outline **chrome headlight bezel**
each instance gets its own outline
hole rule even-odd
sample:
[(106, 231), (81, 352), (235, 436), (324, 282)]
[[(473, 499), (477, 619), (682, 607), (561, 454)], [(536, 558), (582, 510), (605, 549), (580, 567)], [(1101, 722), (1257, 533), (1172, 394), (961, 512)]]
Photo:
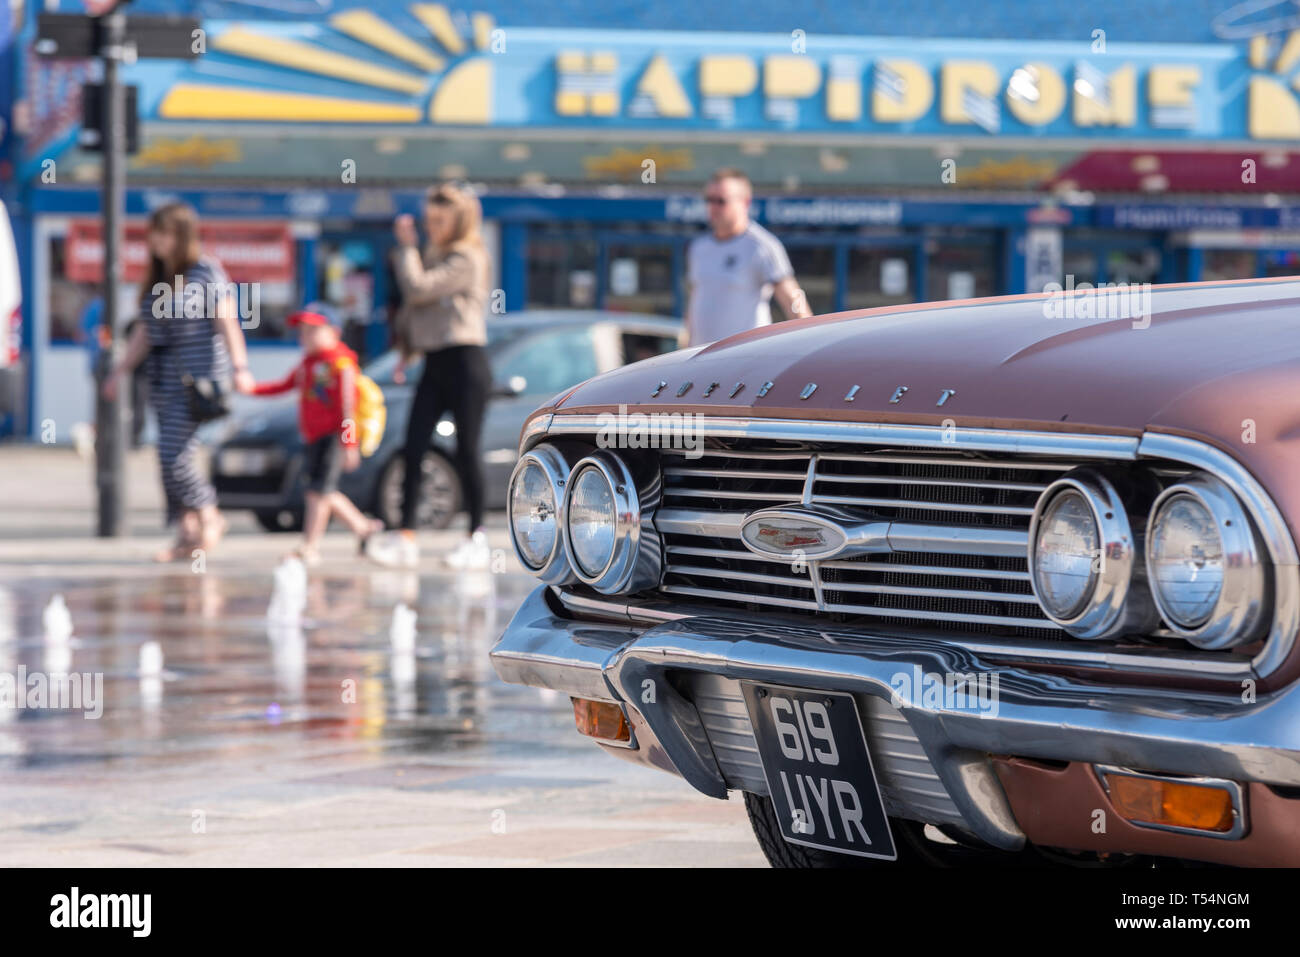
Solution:
[[(512, 546), (518, 559), (525, 569), (545, 583), (556, 585), (572, 582), (575, 578), (569, 562), (565, 541), (567, 525), (564, 506), (567, 482), (570, 471), (569, 461), (555, 446), (541, 444), (522, 454), (516, 462), (507, 487), (507, 516)], [(548, 555), (540, 566), (536, 566), (528, 559), (516, 538), (512, 509), (513, 495), (516, 480), (530, 464), (541, 468), (550, 487), (556, 510), (556, 538)]]
[[(1155, 623), (1154, 607), (1141, 579), (1141, 566), (1135, 567), (1139, 548), (1124, 497), (1106, 475), (1094, 469), (1085, 468), (1073, 471), (1048, 485), (1040, 495), (1031, 518), (1028, 539), (1028, 568), (1031, 587), (1045, 616), (1074, 637), (1085, 639), (1103, 639), (1146, 629)], [(1070, 617), (1060, 617), (1051, 611), (1039, 585), (1037, 556), (1040, 525), (1047, 512), (1062, 494), (1077, 495), (1086, 503), (1097, 531), (1098, 553), (1093, 559), (1097, 564), (1092, 592), (1078, 612)]]
[[(1147, 524), (1148, 532), (1145, 550), (1145, 561), (1152, 596), (1168, 629), (1203, 650), (1225, 649), (1249, 642), (1260, 635), (1267, 620), (1268, 593), (1265, 558), (1253, 524), (1243, 505), (1225, 483), (1205, 473), (1196, 473), (1165, 488), (1152, 504)], [(1154, 530), (1163, 510), (1181, 496), (1190, 497), (1207, 510), (1214, 522), (1224, 557), (1223, 583), (1213, 609), (1202, 623), (1190, 627), (1173, 615), (1153, 571)]]
[[(642, 537), (642, 514), (637, 485), (628, 467), (618, 456), (601, 449), (577, 462), (569, 473), (561, 512), (564, 524), (563, 536), (569, 568), (578, 580), (603, 593), (614, 594), (628, 589), (636, 570)], [(608, 563), (595, 574), (586, 574), (575, 555), (568, 524), (573, 491), (582, 472), (589, 469), (597, 471), (609, 485), (615, 506), (614, 545)]]

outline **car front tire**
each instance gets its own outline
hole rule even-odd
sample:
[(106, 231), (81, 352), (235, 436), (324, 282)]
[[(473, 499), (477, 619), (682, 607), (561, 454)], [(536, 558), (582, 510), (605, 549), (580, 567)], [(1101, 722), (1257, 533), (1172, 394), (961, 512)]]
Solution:
[(751, 826), (760, 847), (771, 866), (778, 868), (842, 868), (865, 869), (890, 868), (945, 868), (1019, 863), (1020, 855), (935, 843), (924, 836), (924, 825), (913, 821), (891, 818), (890, 823), (898, 858), (893, 861), (837, 853), (787, 842), (782, 836), (773, 803), (769, 797), (745, 792), (744, 799)]

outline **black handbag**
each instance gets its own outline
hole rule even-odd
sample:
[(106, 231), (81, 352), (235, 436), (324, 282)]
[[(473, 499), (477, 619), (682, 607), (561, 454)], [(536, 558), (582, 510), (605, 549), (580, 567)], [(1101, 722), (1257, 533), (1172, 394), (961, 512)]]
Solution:
[(170, 347), (162, 347), (161, 351), (167, 354), (184, 387), (190, 417), (196, 425), (201, 425), (226, 416), (231, 412), (232, 398), (230, 384), (224, 380), (208, 376), (195, 376), (180, 367)]
[(228, 385), (220, 380), (209, 377), (195, 377), (187, 372), (182, 372), (181, 380), (185, 388), (191, 419), (197, 424), (203, 424), (223, 417), (231, 413), (231, 397)]

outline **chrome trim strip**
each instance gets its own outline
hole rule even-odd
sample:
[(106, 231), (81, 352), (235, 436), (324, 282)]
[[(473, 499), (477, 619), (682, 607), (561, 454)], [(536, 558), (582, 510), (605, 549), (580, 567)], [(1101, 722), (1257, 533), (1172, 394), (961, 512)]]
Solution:
[(950, 554), (970, 554), (1023, 557), (1028, 543), (1027, 532), (1021, 530), (984, 527), (969, 527), (909, 522), (891, 522), (888, 540), (892, 550), (896, 552), (924, 552)]
[(654, 523), (660, 534), (677, 534), (724, 538), (732, 538), (740, 543), (740, 527), (748, 513), (740, 512), (721, 513), (715, 511), (660, 507), (655, 516)]
[[(1104, 651), (1089, 643), (1078, 643), (1056, 640), (1018, 640), (1013, 643), (996, 639), (943, 639), (953, 646), (995, 659), (1011, 659), (1090, 667), (1110, 667), (1127, 671), (1157, 674), (1194, 674), (1227, 680), (1251, 675), (1250, 663), (1241, 658), (1226, 658), (1222, 655), (1193, 652), (1164, 652), (1157, 657), (1148, 652)], [(580, 614), (630, 620), (634, 625), (647, 626), (697, 617), (707, 617), (742, 622), (724, 615), (725, 609), (692, 605), (688, 603), (620, 598), (601, 599), (553, 589), (553, 594), (564, 607)], [(857, 634), (840, 627), (819, 629), (828, 642), (849, 641)]]
[[(897, 552), (925, 552), (949, 554), (974, 554), (994, 556), (1025, 557), (1028, 540), (1027, 532), (1022, 530), (909, 522), (888, 522), (888, 549)], [(742, 544), (740, 529), (750, 512), (723, 512), (660, 507), (655, 519), (655, 526), (663, 534), (679, 534), (732, 539)]]
[[(916, 499), (880, 498), (816, 494), (811, 497), (811, 503), (823, 503), (871, 508), (908, 509), (960, 512), (1019, 516), (1027, 518), (1033, 514), (1033, 507), (1027, 507), (938, 502)], [(716, 498), (727, 498), (731, 493), (714, 492), (710, 494)], [(680, 491), (675, 489), (671, 493)]]
[(547, 435), (551, 428), (554, 418), (554, 414), (545, 414), (534, 417), (522, 429), (518, 450), (521, 454), (529, 449)]
[[(699, 416), (692, 419), (689, 427), (691, 439), (700, 434), (704, 437), (915, 446), (954, 450), (975, 450), (1008, 453), (1133, 460), (1138, 455), (1138, 437), (965, 428), (954, 430), (937, 426), (784, 419), (755, 419), (713, 416)], [(587, 414), (561, 415), (554, 416), (550, 434), (573, 434), (594, 433), (609, 426), (596, 415)], [(675, 424), (669, 420), (662, 428), (672, 428)], [(688, 427), (680, 424), (684, 435)]]
[[(948, 597), (1017, 603), (1036, 605), (1038, 600), (1031, 594), (978, 591), (967, 591), (917, 586), (889, 585), (846, 582), (832, 582), (824, 586), (834, 591), (929, 597)], [(774, 575), (730, 569), (675, 565), (670, 569), (675, 573), (710, 578), (720, 578), (738, 581), (749, 581), (801, 588), (813, 588), (812, 582), (808, 578)], [(744, 602), (748, 596), (732, 593), (735, 600)]]
[(1139, 821), (1120, 815), (1128, 823), (1136, 827), (1224, 840), (1239, 840), (1246, 835), (1248, 828), (1246, 804), (1240, 783), (1229, 779), (1194, 776), (1176, 776), (1146, 773), (1112, 765), (1093, 764), (1093, 770), (1106, 793), (1110, 795), (1109, 777), (1118, 776), (1212, 787), (1226, 791), (1230, 795), (1234, 820), (1232, 828), (1224, 833), (1193, 828)]
[[(762, 595), (751, 595), (685, 585), (663, 584), (658, 591), (664, 593), (725, 600), (740, 603), (746, 602), (788, 608), (792, 607), (883, 618), (902, 619), (908, 621), (934, 621), (1036, 628), (1046, 631), (1054, 630), (1055, 626), (1042, 619), (905, 609), (812, 601)], [(822, 590), (835, 590), (840, 587), (837, 583), (821, 583)], [(793, 587), (816, 587), (802, 582), (789, 582)], [(711, 617), (723, 617), (715, 613)]]
[(1143, 436), (1138, 455), (1181, 461), (1206, 470), (1229, 486), (1247, 508), (1269, 552), (1274, 571), (1273, 616), (1272, 627), (1261, 650), (1251, 663), (1255, 673), (1262, 678), (1274, 671), (1290, 654), (1300, 627), (1300, 557), (1282, 514), (1263, 487), (1239, 462), (1214, 447), (1189, 438), (1161, 433), (1149, 432)]
[[(821, 569), (838, 569), (859, 572), (871, 571), (932, 576), (936, 575), (1021, 581), (1028, 584), (1030, 580), (1028, 572), (925, 565), (911, 565), (855, 560), (825, 560), (817, 563)], [(773, 559), (748, 552), (679, 545), (668, 545), (666, 551), (669, 556), (675, 555), (716, 558), (756, 562), (772, 562)]]

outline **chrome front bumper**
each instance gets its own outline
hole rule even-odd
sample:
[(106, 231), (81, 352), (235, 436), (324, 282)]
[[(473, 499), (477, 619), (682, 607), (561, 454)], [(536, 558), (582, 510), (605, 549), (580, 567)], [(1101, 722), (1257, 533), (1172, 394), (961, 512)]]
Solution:
[[(632, 717), (642, 761), (673, 769), (704, 794), (720, 798), (739, 785), (735, 773), (726, 771), (701, 709), (677, 688), (693, 688), (682, 673), (848, 693), (891, 701), (892, 682), (899, 673), (997, 675), (996, 715), (915, 703), (900, 710), (968, 831), (995, 847), (1015, 849), (1025, 841), (990, 762), (990, 754), (1067, 761), (1289, 786), (1300, 786), (1300, 694), (1294, 686), (1246, 704), (1238, 697), (1168, 689), (1107, 687), (991, 663), (944, 640), (915, 638), (902, 644), (895, 638), (712, 617), (685, 618), (651, 626), (575, 620), (555, 611), (543, 585), (525, 600), (490, 655), (501, 679), (622, 704)], [(873, 709), (861, 708), (868, 723)]]

